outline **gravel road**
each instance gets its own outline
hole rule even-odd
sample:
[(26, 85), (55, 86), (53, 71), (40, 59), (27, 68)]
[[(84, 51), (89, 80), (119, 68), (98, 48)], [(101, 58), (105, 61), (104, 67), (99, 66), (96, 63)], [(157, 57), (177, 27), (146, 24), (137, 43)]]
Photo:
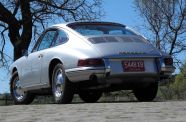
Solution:
[(104, 103), (96, 103), (92, 104), (82, 103), (75, 104), (59, 105), (54, 104), (32, 105), (22, 105), (4, 106), (0, 106), (0, 122), (186, 122), (186, 101), (176, 101), (172, 102), (126, 102)]

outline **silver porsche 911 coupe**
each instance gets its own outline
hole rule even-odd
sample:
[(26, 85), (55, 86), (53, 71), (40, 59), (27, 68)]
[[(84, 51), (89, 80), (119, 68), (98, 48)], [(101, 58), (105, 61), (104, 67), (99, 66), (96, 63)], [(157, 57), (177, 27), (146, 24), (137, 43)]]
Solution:
[(171, 56), (153, 47), (146, 38), (133, 31), (128, 27), (122, 24), (107, 22), (71, 22), (73, 23), (60, 24), (52, 26), (42, 33), (31, 52), (32, 53), (25, 53), (24, 56), (14, 62), (10, 68), (11, 74), (10, 87), (10, 91), (15, 104), (27, 104), (31, 103), (36, 95), (52, 94), (56, 103), (71, 103), (74, 94), (78, 94), (83, 101), (88, 102), (96, 102), (101, 97), (103, 92), (110, 92), (120, 90), (133, 90), (134, 94), (139, 101), (152, 101), (156, 96), (158, 87), (158, 83), (168, 79), (174, 71), (173, 60)]

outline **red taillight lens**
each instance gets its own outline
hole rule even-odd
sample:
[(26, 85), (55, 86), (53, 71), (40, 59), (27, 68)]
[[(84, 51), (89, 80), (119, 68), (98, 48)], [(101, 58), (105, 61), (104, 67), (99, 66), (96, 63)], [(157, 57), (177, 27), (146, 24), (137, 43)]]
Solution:
[(84, 60), (79, 60), (78, 62), (78, 66), (93, 66), (97, 67), (100, 66), (104, 66), (104, 61), (101, 59), (82, 59)]
[(173, 59), (171, 58), (164, 58), (164, 61), (165, 65), (173, 65)]

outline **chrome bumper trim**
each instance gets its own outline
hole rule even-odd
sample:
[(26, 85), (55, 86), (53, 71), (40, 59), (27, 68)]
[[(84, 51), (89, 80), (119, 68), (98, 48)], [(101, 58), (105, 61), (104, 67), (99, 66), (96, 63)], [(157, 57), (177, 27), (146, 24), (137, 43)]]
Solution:
[(89, 80), (91, 75), (95, 75), (99, 78), (101, 78), (105, 76), (106, 70), (104, 67), (79, 67), (81, 68), (77, 68), (65, 70), (66, 74), (70, 81), (75, 82)]
[(166, 67), (161, 67), (161, 72), (169, 73), (173, 73), (175, 71), (175, 67), (173, 66), (164, 66)]

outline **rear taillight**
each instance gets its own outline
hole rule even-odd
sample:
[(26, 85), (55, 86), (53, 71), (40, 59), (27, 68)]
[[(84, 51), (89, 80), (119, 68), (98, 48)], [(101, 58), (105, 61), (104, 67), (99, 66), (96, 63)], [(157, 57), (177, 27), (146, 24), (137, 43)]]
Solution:
[(81, 66), (79, 67), (84, 66), (94, 66), (95, 67), (104, 66), (104, 62), (103, 59), (80, 59), (82, 60), (78, 60), (78, 66)]
[(171, 58), (164, 58), (164, 61), (165, 65), (173, 65), (173, 59)]

